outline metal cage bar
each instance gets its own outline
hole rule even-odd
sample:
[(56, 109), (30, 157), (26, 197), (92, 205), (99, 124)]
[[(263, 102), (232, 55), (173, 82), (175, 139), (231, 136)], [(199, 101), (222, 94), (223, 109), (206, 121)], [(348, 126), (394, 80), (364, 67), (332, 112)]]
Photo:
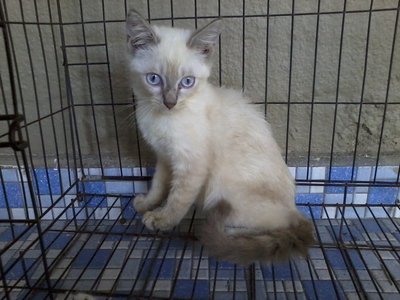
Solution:
[[(390, 107), (400, 105), (400, 99), (392, 96), (395, 90), (393, 79), (396, 74), (400, 1), (391, 7), (380, 7), (372, 0), (362, 9), (353, 9), (350, 2), (343, 0), (341, 8), (325, 11), (320, 0), (316, 1), (313, 11), (303, 12), (295, 0), (289, 1), (290, 10), (276, 11), (275, 3), (267, 0), (261, 12), (254, 12), (250, 1), (242, 0), (234, 12), (227, 11), (226, 1), (217, 0), (213, 13), (202, 13), (203, 1), (194, 0), (188, 15), (181, 16), (180, 7), (172, 0), (166, 2), (166, 16), (157, 15), (157, 5), (151, 0), (145, 1), (143, 8), (150, 22), (178, 25), (180, 21), (191, 21), (196, 29), (203, 20), (220, 17), (228, 21), (237, 21), (241, 37), (237, 62), (240, 73), (237, 85), (245, 91), (250, 82), (245, 75), (251, 70), (251, 21), (265, 19), (263, 49), (259, 49), (265, 62), (263, 96), (252, 104), (261, 105), (265, 117), (271, 117), (275, 108), (284, 109), (282, 127), (285, 160), (290, 161), (295, 143), (291, 139), (297, 107), (306, 108), (310, 115), (306, 130), (305, 177), (297, 179), (297, 188), (340, 188), (340, 196), (335, 203), (298, 203), (299, 208), (308, 216), (315, 228), (317, 241), (306, 258), (294, 259), (283, 264), (240, 266), (212, 260), (195, 237), (203, 216), (195, 211), (170, 233), (149, 232), (142, 224), (131, 204), (135, 191), (130, 195), (91, 190), (91, 185), (100, 182), (148, 182), (152, 176), (144, 171), (146, 152), (135, 121), (132, 127), (138, 172), (125, 173), (125, 168), (132, 167), (124, 160), (123, 125), (119, 123), (119, 110), (135, 110), (135, 94), (121, 95), (114, 77), (112, 25), (122, 25), (130, 4), (127, 0), (120, 3), (124, 15), (108, 16), (106, 0), (99, 1), (100, 15), (89, 17), (84, 1), (77, 2), (75, 21), (65, 15), (65, 2), (54, 0), (13, 3), (3, 0), (0, 4), (0, 26), (7, 63), (6, 69), (0, 64), (0, 94), (5, 114), (0, 114), (0, 121), (6, 123), (7, 132), (0, 132), (0, 148), (9, 150), (12, 163), (17, 167), (18, 187), (21, 191), (22, 218), (16, 218), (6, 180), (0, 168), (0, 208), (5, 211), (0, 217), (0, 299), (29, 298), (66, 299), (80, 292), (102, 297), (177, 299), (220, 298), (275, 299), (280, 297), (323, 299), (368, 298), (371, 292), (377, 298), (396, 295), (400, 292), (400, 240), (399, 202), (358, 204), (350, 199), (357, 189), (368, 188), (391, 191), (400, 187), (400, 168), (394, 181), (378, 178), (378, 169), (381, 165), (390, 111)], [(379, 13), (394, 16), (384, 91), (383, 99), (367, 99), (368, 78), (371, 62), (374, 20)], [(360, 94), (354, 99), (341, 99), (345, 53), (345, 35), (351, 27), (349, 20), (354, 16), (366, 16), (366, 35), (363, 50)], [(338, 48), (333, 99), (322, 100), (317, 96), (318, 76), (325, 63), (321, 60), (324, 17), (340, 18)], [(297, 49), (296, 29), (305, 17), (315, 20), (312, 30), (311, 95), (302, 101), (296, 99), (294, 87)], [(287, 20), (290, 29), (288, 33), (286, 97), (282, 100), (273, 96), (271, 79), (273, 75), (274, 21)], [(349, 160), (350, 174), (347, 178), (334, 178), (332, 171), (337, 165), (337, 148), (341, 108), (354, 107), (356, 120), (352, 150)], [(378, 127), (376, 154), (369, 158), (373, 174), (367, 179), (358, 179), (356, 169), (362, 161), (360, 144), (363, 118), (367, 110), (375, 107), (383, 110)], [(314, 179), (311, 169), (314, 165), (318, 110), (322, 107), (333, 110), (332, 128), (329, 138), (329, 151), (325, 162), (328, 170), (326, 179)], [(222, 70), (226, 68), (225, 57), (231, 53), (220, 36), (218, 44), (216, 83), (222, 86), (230, 79)], [(91, 174), (91, 157), (85, 152), (86, 138), (83, 131), (86, 125), (91, 131), (98, 173)], [(101, 67), (104, 85), (111, 95), (96, 95), (95, 69)], [(115, 143), (113, 172), (109, 172), (104, 137)], [(104, 135), (99, 126), (103, 111), (111, 112), (110, 135)], [(81, 80), (87, 82), (88, 96), (76, 96), (77, 70), (81, 70)], [(92, 41), (90, 26), (102, 29), (99, 40)], [(73, 60), (73, 51), (83, 51), (83, 61)], [(82, 110), (88, 110), (87, 123), (82, 125)], [(18, 46), (26, 49), (25, 60), (20, 57)], [(71, 36), (71, 30), (78, 32), (76, 41)], [(92, 57), (93, 52), (105, 55)], [(69, 172), (64, 178), (63, 167)]]

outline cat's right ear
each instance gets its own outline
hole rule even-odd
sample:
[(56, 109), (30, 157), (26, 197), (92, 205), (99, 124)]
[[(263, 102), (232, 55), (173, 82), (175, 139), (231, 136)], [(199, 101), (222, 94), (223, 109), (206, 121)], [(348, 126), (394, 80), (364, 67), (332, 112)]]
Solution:
[(126, 29), (128, 37), (128, 47), (131, 53), (133, 54), (139, 49), (147, 48), (148, 46), (156, 44), (159, 42), (159, 39), (154, 32), (151, 27), (151, 26), (139, 13), (134, 10), (130, 10), (127, 16), (126, 23)]
[(197, 50), (201, 54), (207, 58), (211, 56), (219, 37), (221, 33), (221, 27), (222, 19), (220, 18), (213, 21), (204, 27), (194, 32), (187, 42), (187, 47)]

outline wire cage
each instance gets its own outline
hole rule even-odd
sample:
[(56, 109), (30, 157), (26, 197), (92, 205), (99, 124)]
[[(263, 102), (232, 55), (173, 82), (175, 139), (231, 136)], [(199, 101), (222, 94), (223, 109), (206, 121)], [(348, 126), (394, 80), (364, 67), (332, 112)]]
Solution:
[[(1, 0), (0, 5), (0, 108), (0, 299), (68, 299), (81, 292), (99, 299), (165, 298), (174, 299), (397, 299), (400, 291), (400, 208), (399, 204), (400, 120), (400, 42), (398, 37), (400, 1), (268, 1), (223, 0), (165, 1), (70, 1), (48, 0), (21, 1)], [(201, 213), (192, 210), (179, 226), (169, 233), (147, 231), (132, 206), (133, 195), (146, 192), (151, 180), (153, 158), (141, 139), (134, 121), (134, 97), (131, 92), (124, 53), (126, 48), (124, 28), (125, 16), (129, 7), (136, 8), (153, 23), (196, 28), (216, 17), (222, 17), (226, 25), (215, 56), (215, 69), (211, 80), (216, 84), (242, 88), (269, 120), (297, 184), (296, 202), (300, 210), (314, 223), (316, 240), (306, 259), (294, 258), (286, 263), (243, 267), (210, 258), (196, 239), (196, 225), (202, 221)]]

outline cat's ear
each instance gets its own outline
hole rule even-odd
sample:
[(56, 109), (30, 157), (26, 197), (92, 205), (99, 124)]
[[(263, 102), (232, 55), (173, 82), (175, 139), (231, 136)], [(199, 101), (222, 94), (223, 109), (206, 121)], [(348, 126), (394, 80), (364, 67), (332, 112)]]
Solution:
[(126, 29), (128, 37), (128, 47), (131, 53), (134, 54), (136, 50), (148, 47), (148, 46), (153, 45), (159, 42), (159, 39), (152, 29), (150, 24), (137, 12), (134, 10), (130, 10), (127, 16), (126, 23)]
[(187, 43), (188, 47), (196, 50), (203, 55), (208, 58), (210, 57), (221, 33), (221, 27), (222, 19), (216, 19), (204, 27), (194, 32), (189, 39)]

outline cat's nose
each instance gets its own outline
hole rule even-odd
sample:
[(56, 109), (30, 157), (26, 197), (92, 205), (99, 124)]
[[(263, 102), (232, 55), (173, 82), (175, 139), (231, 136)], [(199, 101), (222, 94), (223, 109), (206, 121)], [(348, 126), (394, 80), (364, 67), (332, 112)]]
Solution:
[(169, 109), (171, 109), (175, 106), (177, 102), (177, 98), (176, 91), (171, 89), (166, 92), (163, 101), (164, 105)]
[(164, 101), (164, 105), (169, 109), (172, 109), (176, 104), (176, 102), (170, 102)]

